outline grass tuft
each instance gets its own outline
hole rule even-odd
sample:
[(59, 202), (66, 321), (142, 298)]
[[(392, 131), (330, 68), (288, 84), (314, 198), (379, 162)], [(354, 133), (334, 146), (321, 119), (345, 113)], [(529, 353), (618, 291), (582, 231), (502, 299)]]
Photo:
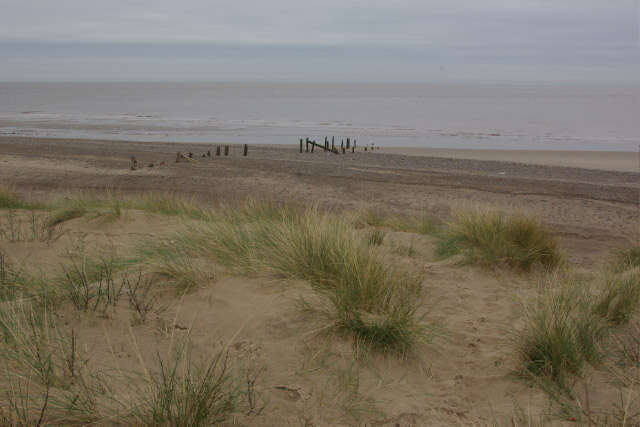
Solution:
[(619, 250), (615, 252), (612, 261), (612, 270), (616, 272), (621, 272), (631, 268), (640, 267), (640, 246), (633, 246), (628, 248)]
[(590, 299), (584, 288), (577, 283), (557, 283), (559, 279), (555, 278), (551, 281), (554, 286), (544, 290), (539, 298), (526, 314), (524, 328), (518, 336), (518, 351), (524, 374), (549, 379), (561, 385), (569, 378), (580, 374), (585, 364), (598, 362), (601, 358), (600, 341), (606, 332), (606, 326), (598, 315), (593, 312)]
[(229, 269), (246, 273), (271, 272), (283, 277), (308, 281), (314, 289), (330, 303), (335, 328), (351, 335), (357, 341), (387, 352), (395, 351), (405, 353), (424, 336), (424, 330), (416, 314), (420, 300), (421, 278), (406, 271), (387, 267), (382, 258), (351, 227), (347, 221), (337, 220), (314, 209), (301, 210), (270, 205), (250, 204), (233, 211), (229, 211), (219, 220), (182, 234), (173, 240), (174, 244), (188, 247), (200, 256), (210, 258)]
[(370, 208), (361, 212), (355, 219), (355, 228), (363, 228), (368, 226), (373, 227), (383, 227), (388, 219), (388, 214), (379, 209)]
[(560, 265), (562, 259), (554, 237), (536, 219), (520, 215), (506, 216), (500, 213), (477, 210), (458, 214), (450, 224), (437, 248), (437, 254), (442, 257), (446, 257), (459, 253), (465, 254), (469, 262), (487, 266), (499, 266), (503, 265), (527, 272), (537, 265), (552, 269)]
[(383, 230), (377, 229), (373, 229), (368, 232), (366, 237), (368, 245), (371, 246), (378, 246), (382, 245), (383, 242), (386, 234)]
[(0, 189), (0, 209), (20, 209), (25, 208), (26, 202), (14, 191), (8, 187), (2, 186)]
[(21, 269), (17, 269), (15, 265), (4, 252), (0, 251), (0, 302), (11, 301), (19, 299), (30, 300), (46, 307), (50, 291), (48, 283), (42, 279), (27, 273)]
[(212, 267), (206, 268), (200, 263), (196, 252), (196, 248), (198, 241), (191, 241), (190, 236), (186, 235), (181, 237), (178, 243), (174, 241), (163, 241), (145, 245), (140, 250), (141, 258), (143, 258), (147, 269), (152, 273), (166, 279), (169, 285), (173, 286), (180, 293), (188, 292), (216, 278)]
[(640, 305), (640, 268), (636, 267), (629, 270), (618, 273), (610, 273), (606, 279), (604, 289), (598, 298), (594, 306), (594, 311), (602, 317), (613, 324), (618, 325), (627, 324)]
[(84, 216), (87, 212), (87, 210), (84, 206), (78, 205), (72, 205), (64, 207), (55, 210), (49, 217), (47, 221), (47, 227), (54, 227), (65, 222)]
[(194, 365), (186, 344), (180, 344), (169, 358), (157, 357), (158, 372), (149, 376), (148, 382), (149, 390), (134, 414), (134, 418), (141, 423), (147, 425), (192, 426), (207, 426), (225, 422), (236, 407), (237, 396), (236, 389), (227, 368), (227, 359), (224, 353), (220, 352), (201, 366)]

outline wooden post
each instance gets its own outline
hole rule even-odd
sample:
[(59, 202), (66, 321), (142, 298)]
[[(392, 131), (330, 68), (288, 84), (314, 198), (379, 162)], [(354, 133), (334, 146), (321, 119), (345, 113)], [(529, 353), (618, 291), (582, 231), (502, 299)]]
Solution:
[(303, 140), (301, 137), (300, 142), (300, 153), (304, 152), (303, 151)]
[(346, 148), (349, 149), (350, 147), (350, 140), (348, 137), (346, 140)]
[(244, 144), (243, 152), (243, 156), (245, 156), (245, 158), (248, 154), (248, 144)]
[(343, 145), (341, 148), (342, 152), (342, 154), (345, 154), (346, 152), (345, 148)]
[(228, 156), (229, 152), (229, 147), (230, 146), (226, 145), (224, 147), (224, 155), (227, 156)]
[(132, 156), (130, 159), (130, 169), (132, 170), (136, 170), (137, 168), (137, 162), (136, 158)]
[(354, 139), (353, 143), (354, 149), (356, 146), (356, 139)]
[(207, 157), (209, 157), (210, 159), (211, 155), (211, 151), (209, 150), (207, 150)]
[(365, 153), (367, 150), (367, 146), (365, 146), (364, 149)]
[(325, 136), (324, 143), (325, 150), (328, 150), (329, 146), (328, 139), (329, 138)]
[(332, 143), (332, 147), (336, 146), (335, 145), (335, 138), (336, 137), (332, 136), (331, 143)]
[(352, 149), (352, 153), (355, 153), (355, 145), (354, 145), (350, 148)]
[(221, 152), (221, 150), (220, 146), (216, 146), (216, 156), (220, 156)]
[(311, 147), (311, 153), (315, 152), (314, 151), (314, 148), (316, 144), (315, 145), (315, 141), (310, 141), (312, 142)]

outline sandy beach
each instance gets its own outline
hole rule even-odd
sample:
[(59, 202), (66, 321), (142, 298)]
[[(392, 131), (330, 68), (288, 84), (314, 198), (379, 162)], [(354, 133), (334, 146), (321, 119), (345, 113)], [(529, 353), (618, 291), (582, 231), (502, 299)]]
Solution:
[[(153, 301), (164, 308), (131, 322), (132, 309), (123, 304), (106, 307), (101, 315), (63, 303), (54, 316), (60, 324), (73, 325), (74, 338), (91, 350), (91, 369), (139, 371), (141, 361), (153, 367), (157, 349), (165, 349), (187, 333), (196, 355), (206, 356), (223, 344), (232, 362), (255, 370), (249, 391), (265, 410), (254, 411), (254, 399), (232, 415), (238, 425), (435, 425), (502, 425), (512, 423), (523, 406), (533, 420), (547, 419), (548, 395), (515, 373), (519, 366), (515, 335), (525, 322), (522, 304), (531, 304), (537, 297), (543, 272), (521, 272), (470, 265), (457, 256), (443, 259), (436, 255), (440, 233), (456, 212), (477, 208), (530, 215), (549, 229), (568, 265), (586, 283), (595, 283), (613, 251), (638, 238), (638, 175), (622, 153), (414, 150), (386, 149), (341, 155), (320, 151), (299, 153), (299, 146), (249, 145), (246, 158), (240, 145), (230, 146), (229, 155), (215, 156), (216, 144), (192, 144), (1, 137), (0, 142), (0, 182), (31, 202), (57, 200), (70, 211), (58, 226), (37, 238), (26, 238), (48, 211), (4, 210), (0, 219), (0, 251), (10, 265), (19, 265), (34, 274), (54, 274), (81, 246), (83, 263), (92, 253), (139, 257), (142, 245), (165, 244), (169, 251), (192, 227), (215, 227), (201, 210), (222, 204), (233, 206), (248, 199), (316, 207), (330, 216), (316, 225), (332, 231), (331, 223), (375, 212), (344, 231), (349, 238), (379, 238), (371, 253), (380, 262), (421, 274), (417, 316), (440, 329), (434, 338), (420, 348), (418, 357), (401, 358), (373, 353), (359, 360), (348, 337), (314, 335), (327, 326), (300, 308), (296, 301), (316, 301), (318, 295), (307, 281), (266, 272), (241, 273), (216, 260), (195, 258), (184, 261), (180, 252), (158, 261), (144, 261), (142, 267), (160, 291)], [(594, 408), (609, 408), (617, 395), (610, 390), (611, 382), (595, 376), (590, 397)], [(181, 298), (173, 289), (177, 281), (192, 280), (195, 284)], [(426, 215), (433, 229), (420, 231), (410, 220)], [(113, 377), (118, 395), (127, 389)], [(176, 152), (193, 157), (176, 163)], [(148, 195), (157, 194), (155, 204), (145, 205)], [(131, 156), (139, 163), (135, 171), (130, 168)], [(173, 270), (155, 270), (166, 263)], [(554, 413), (552, 421), (567, 419)], [(177, 213), (167, 209), (177, 203)], [(132, 335), (140, 346), (131, 346)]]
[[(30, 191), (41, 191), (108, 188), (123, 191), (146, 191), (155, 190), (196, 195), (204, 199), (238, 199), (254, 197), (285, 201), (311, 202), (343, 209), (382, 204), (387, 209), (402, 212), (415, 212), (426, 209), (445, 222), (451, 210), (470, 205), (483, 205), (511, 212), (517, 211), (537, 216), (563, 236), (565, 244), (576, 248), (575, 256), (590, 260), (597, 259), (601, 253), (624, 242), (637, 233), (638, 173), (627, 171), (636, 157), (621, 153), (485, 151), (392, 150), (384, 147), (379, 151), (337, 155), (317, 150), (313, 153), (299, 153), (297, 143), (290, 146), (251, 145), (248, 157), (241, 157), (242, 146), (232, 146), (229, 157), (201, 158), (204, 153), (215, 150), (216, 144), (156, 143), (94, 140), (75, 140), (2, 137), (0, 141), (0, 177), (5, 183)], [(186, 163), (175, 163), (176, 151), (194, 153), (194, 161)], [(597, 164), (598, 168), (560, 167), (556, 163), (576, 163), (575, 157), (582, 159), (578, 164), (585, 166)], [(129, 158), (134, 155), (143, 167), (135, 171), (129, 170)], [(594, 239), (601, 243), (594, 248)]]

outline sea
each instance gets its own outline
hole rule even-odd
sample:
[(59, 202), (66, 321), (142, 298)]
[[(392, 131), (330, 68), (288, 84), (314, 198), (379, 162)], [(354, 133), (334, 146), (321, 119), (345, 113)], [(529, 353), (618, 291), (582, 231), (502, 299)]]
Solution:
[(322, 139), (334, 137), (338, 142), (348, 137), (360, 144), (395, 147), (478, 149), (637, 151), (640, 143), (640, 86), (524, 85), (438, 84), (390, 83), (381, 84), (337, 83), (140, 83), (78, 82), (68, 83), (0, 82), (0, 134), (36, 137), (108, 139), (150, 141), (274, 144), (297, 144), (300, 138)]

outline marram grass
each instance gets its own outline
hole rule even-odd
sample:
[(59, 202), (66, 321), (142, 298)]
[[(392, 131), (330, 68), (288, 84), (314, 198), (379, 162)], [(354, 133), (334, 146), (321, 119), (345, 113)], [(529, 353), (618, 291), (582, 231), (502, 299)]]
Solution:
[(616, 272), (621, 272), (631, 268), (640, 267), (640, 246), (632, 246), (627, 248), (619, 250), (615, 252), (611, 264), (612, 270)]
[(548, 288), (544, 290), (538, 299), (526, 312), (524, 328), (517, 335), (517, 348), (523, 372), (530, 375), (549, 379), (561, 385), (571, 378), (580, 374), (587, 363), (597, 363), (602, 355), (600, 343), (608, 328), (601, 317), (594, 313), (591, 300), (581, 283), (570, 281), (565, 282), (555, 277)]
[(521, 215), (513, 215), (509, 216), (496, 212), (476, 210), (457, 214), (447, 228), (437, 248), (437, 253), (442, 257), (450, 256), (459, 253), (464, 254), (469, 262), (485, 266), (505, 266), (519, 270), (528, 271), (537, 266), (553, 269), (561, 264), (562, 258), (555, 239), (552, 235), (540, 222), (533, 218)]
[(386, 266), (382, 258), (353, 229), (350, 223), (315, 210), (251, 203), (234, 211), (229, 209), (217, 220), (203, 224), (172, 239), (173, 244), (187, 248), (195, 255), (208, 258), (230, 271), (250, 274), (268, 272), (281, 277), (308, 281), (312, 287), (329, 302), (335, 329), (350, 335), (358, 342), (384, 351), (406, 353), (426, 334), (417, 314), (421, 291), (421, 277), (410, 272)]
[(594, 305), (594, 311), (602, 317), (615, 325), (628, 324), (632, 317), (637, 311), (640, 304), (640, 267), (635, 267), (618, 273), (607, 273), (604, 280), (604, 287), (597, 299)]

